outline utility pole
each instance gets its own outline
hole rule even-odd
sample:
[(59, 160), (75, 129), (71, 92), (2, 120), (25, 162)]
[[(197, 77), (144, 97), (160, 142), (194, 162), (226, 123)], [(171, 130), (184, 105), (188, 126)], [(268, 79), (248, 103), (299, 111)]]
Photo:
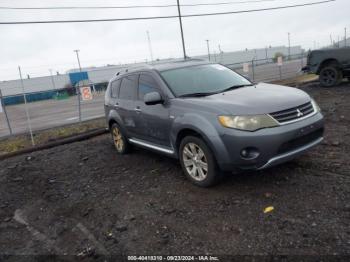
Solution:
[(207, 43), (208, 59), (210, 62), (210, 51), (209, 44), (209, 40), (205, 40)]
[(13, 134), (9, 119), (7, 112), (7, 110), (5, 104), (3, 100), (2, 92), (0, 88), (0, 109), (2, 106), (3, 111), (5, 115), (5, 117), (8, 127), (10, 134), (11, 135)]
[(27, 105), (26, 93), (25, 92), (23, 79), (22, 75), (21, 68), (19, 65), (18, 67), (21, 83), (22, 91), (25, 105), (25, 109), (26, 113), (27, 121), (28, 126), (31, 138), (32, 146), (35, 146), (35, 142), (34, 141), (32, 129), (31, 122)]
[(53, 89), (56, 89), (56, 87), (54, 79), (52, 72), (52, 69), (49, 69), (52, 83), (53, 87)]
[(330, 35), (331, 47), (332, 47), (334, 43), (333, 42), (332, 35)]
[(147, 35), (149, 48), (151, 59), (151, 63), (153, 63), (153, 52), (152, 48), (150, 35), (148, 30), (146, 31)]
[(221, 46), (219, 43), (218, 47), (220, 54), (220, 62), (223, 63), (223, 52), (221, 48)]
[(290, 34), (288, 31), (288, 60), (292, 59), (291, 58), (290, 53), (291, 55), (290, 50), (291, 52), (290, 41)]
[[(78, 102), (78, 111), (79, 117), (79, 121), (80, 123), (82, 119), (81, 114), (81, 102), (80, 95), (81, 97), (80, 90), (79, 86), (76, 86), (76, 90)], [(79, 51), (81, 50), (73, 50), (76, 54), (78, 62), (79, 67), (79, 71), (82, 72), (82, 70), (79, 57)]]
[(180, 26), (181, 36), (182, 40), (183, 54), (185, 60), (187, 58), (185, 44), (183, 30), (182, 24), (182, 20), (180, 6), (179, 0), (177, 0), (178, 14)]
[(347, 44), (347, 29), (345, 26), (344, 33), (344, 45), (346, 48)]
[(79, 67), (80, 73), (82, 70), (80, 62), (79, 55), (80, 50), (73, 50), (76, 54)]
[(338, 49), (340, 46), (340, 36), (338, 34)]

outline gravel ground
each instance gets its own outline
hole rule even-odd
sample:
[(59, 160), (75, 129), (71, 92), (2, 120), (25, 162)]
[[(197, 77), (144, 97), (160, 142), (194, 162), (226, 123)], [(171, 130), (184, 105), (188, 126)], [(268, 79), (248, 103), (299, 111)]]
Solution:
[[(198, 188), (187, 181), (182, 174), (180, 166), (175, 160), (140, 149), (126, 156), (119, 156), (115, 153), (108, 134), (89, 140), (0, 161), (0, 255), (67, 254), (85, 258), (96, 258), (100, 255), (118, 254), (139, 255), (183, 255), (187, 254), (244, 255), (305, 255), (318, 257), (325, 255), (350, 255), (350, 102), (350, 85), (346, 84), (332, 89), (322, 89), (315, 83), (302, 88), (318, 100), (326, 119), (325, 142), (304, 156), (289, 163), (263, 171), (231, 175), (217, 186), (209, 189)], [(265, 214), (264, 209), (269, 206), (275, 207), (272, 212)]]

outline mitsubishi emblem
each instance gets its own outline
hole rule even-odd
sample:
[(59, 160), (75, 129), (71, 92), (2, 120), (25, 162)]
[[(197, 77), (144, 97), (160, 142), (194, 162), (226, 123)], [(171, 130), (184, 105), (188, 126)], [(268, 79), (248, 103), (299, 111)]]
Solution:
[(303, 116), (304, 115), (298, 108), (297, 110), (297, 116), (298, 118)]

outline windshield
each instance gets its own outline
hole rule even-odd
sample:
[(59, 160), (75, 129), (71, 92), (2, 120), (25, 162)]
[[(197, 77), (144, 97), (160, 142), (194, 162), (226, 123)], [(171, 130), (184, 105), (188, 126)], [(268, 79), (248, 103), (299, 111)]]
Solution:
[(230, 88), (248, 85), (252, 85), (252, 83), (240, 75), (226, 67), (218, 64), (209, 64), (205, 65), (201, 65), (169, 70), (160, 73), (170, 88), (177, 97), (195, 94), (212, 94), (222, 92)]

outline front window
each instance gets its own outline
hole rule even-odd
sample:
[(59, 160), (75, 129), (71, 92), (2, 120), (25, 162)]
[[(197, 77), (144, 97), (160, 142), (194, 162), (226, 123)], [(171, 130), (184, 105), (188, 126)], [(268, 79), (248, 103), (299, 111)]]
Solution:
[(157, 84), (153, 77), (145, 74), (141, 74), (139, 79), (138, 98), (139, 100), (143, 101), (146, 94), (151, 92), (158, 91)]
[(169, 86), (170, 88), (177, 97), (196, 95), (209, 95), (222, 92), (239, 87), (251, 85), (253, 84), (245, 78), (226, 67), (218, 64), (208, 64), (206, 65), (200, 65), (168, 70), (161, 72), (162, 76)]

